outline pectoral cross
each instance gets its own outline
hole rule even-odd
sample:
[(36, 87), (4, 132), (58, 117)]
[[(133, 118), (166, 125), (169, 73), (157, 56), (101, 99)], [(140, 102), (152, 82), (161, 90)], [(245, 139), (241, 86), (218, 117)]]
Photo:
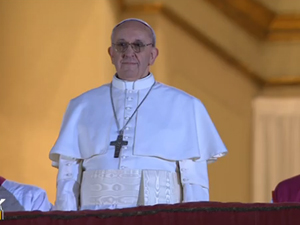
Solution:
[(112, 146), (115, 146), (115, 149), (114, 158), (118, 158), (120, 153), (120, 151), (122, 147), (123, 146), (128, 144), (128, 141), (123, 141), (123, 134), (121, 131), (120, 134), (118, 136), (116, 141), (114, 141), (110, 142), (111, 147)]

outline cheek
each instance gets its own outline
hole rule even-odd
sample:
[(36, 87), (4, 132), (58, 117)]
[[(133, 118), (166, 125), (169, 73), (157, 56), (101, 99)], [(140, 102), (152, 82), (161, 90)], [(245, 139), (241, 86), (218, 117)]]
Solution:
[(121, 58), (119, 56), (115, 55), (112, 59), (113, 64), (116, 66), (120, 65), (120, 60)]
[(152, 57), (150, 55), (147, 59), (147, 65), (151, 65), (152, 63)]
[(142, 56), (138, 56), (137, 58), (140, 64), (140, 65), (147, 66), (149, 65), (151, 61), (151, 57), (149, 55), (146, 55)]

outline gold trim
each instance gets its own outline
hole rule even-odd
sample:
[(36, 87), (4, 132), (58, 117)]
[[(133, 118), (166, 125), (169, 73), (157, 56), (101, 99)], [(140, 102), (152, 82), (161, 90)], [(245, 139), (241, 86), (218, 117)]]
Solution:
[(267, 37), (268, 42), (269, 41), (300, 41), (300, 15), (278, 15), (280, 16), (276, 16), (272, 22), (269, 27), (269, 33)]
[(299, 30), (300, 28), (300, 15), (277, 15), (272, 22), (269, 27), (270, 30)]
[(273, 77), (266, 80), (266, 85), (268, 86), (272, 86), (281, 85), (279, 86), (286, 85), (299, 85), (300, 83), (300, 76), (283, 76), (279, 77)]

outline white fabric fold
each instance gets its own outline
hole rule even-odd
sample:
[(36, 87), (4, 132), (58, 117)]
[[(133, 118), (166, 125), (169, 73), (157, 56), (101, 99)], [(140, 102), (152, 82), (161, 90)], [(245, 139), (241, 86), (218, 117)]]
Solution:
[[(173, 161), (189, 159), (195, 160), (199, 159), (212, 161), (221, 156), (226, 154), (227, 150), (220, 137), (204, 106), (199, 100), (184, 92), (160, 83), (156, 84), (132, 121), (136, 121), (134, 129), (135, 129), (134, 145), (133, 154), (139, 156), (151, 156)], [(106, 154), (109, 148), (111, 140), (116, 140), (117, 128), (111, 105), (110, 99), (109, 84), (87, 92), (72, 100), (69, 105), (63, 120), (60, 135), (50, 153), (50, 158), (54, 163), (57, 162), (60, 154), (79, 159), (86, 159), (96, 155)], [(136, 81), (134, 85), (131, 85), (135, 94), (140, 101), (145, 96), (153, 82), (153, 75), (149, 75), (145, 80)], [(125, 107), (119, 104), (124, 104), (124, 90), (119, 88), (129, 88), (121, 84), (125, 81), (121, 81), (116, 78), (113, 81), (113, 95), (115, 99), (120, 116)], [(119, 123), (124, 125), (124, 120), (119, 117)]]

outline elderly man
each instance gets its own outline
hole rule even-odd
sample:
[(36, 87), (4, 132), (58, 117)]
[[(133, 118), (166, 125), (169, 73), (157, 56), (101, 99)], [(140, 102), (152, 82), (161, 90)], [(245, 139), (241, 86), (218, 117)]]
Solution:
[(207, 170), (207, 164), (226, 154), (227, 151), (214, 126), (203, 104), (197, 99), (180, 90), (165, 85), (156, 81), (149, 67), (154, 64), (159, 51), (156, 47), (156, 36), (150, 25), (141, 20), (132, 18), (123, 21), (116, 25), (112, 32), (111, 38), (112, 42), (108, 52), (116, 69), (116, 73), (111, 83), (89, 91), (70, 101), (64, 118), (59, 137), (50, 153), (50, 158), (53, 166), (58, 167), (57, 186), (56, 210), (108, 209), (131, 207), (142, 205), (170, 204), (193, 201), (209, 201), (209, 186)]

